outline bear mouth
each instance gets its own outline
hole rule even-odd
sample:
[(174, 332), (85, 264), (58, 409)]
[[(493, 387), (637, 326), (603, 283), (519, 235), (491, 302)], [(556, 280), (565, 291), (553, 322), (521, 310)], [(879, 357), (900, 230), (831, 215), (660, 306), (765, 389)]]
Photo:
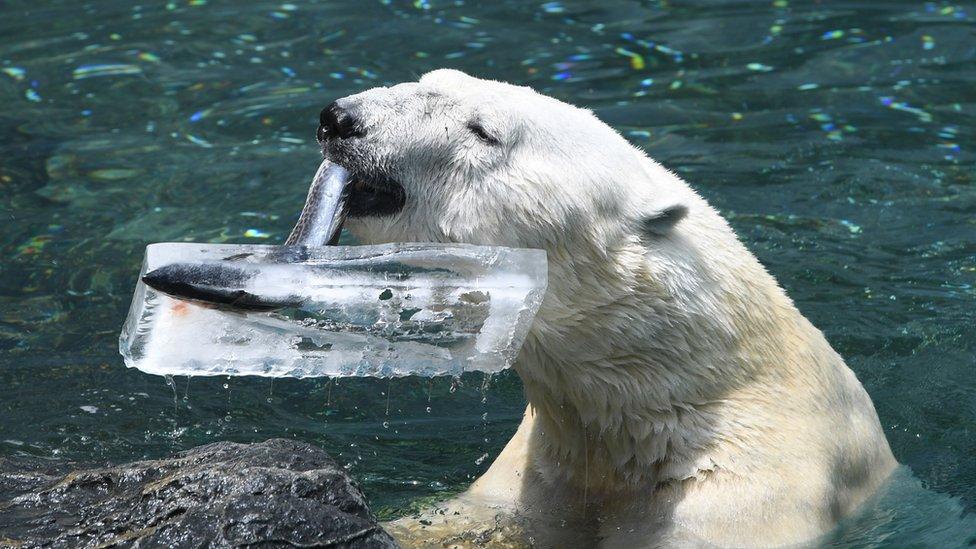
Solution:
[(333, 139), (321, 142), (323, 161), (346, 170), (349, 175), (349, 186), (347, 190), (347, 215), (354, 218), (391, 216), (400, 212), (404, 206), (406, 197), (405, 189), (399, 181), (392, 177), (366, 165), (364, 159), (357, 153), (351, 141), (359, 140), (347, 138), (342, 140)]
[(348, 192), (348, 209), (347, 216), (354, 218), (391, 216), (400, 212), (404, 207), (406, 196), (403, 186), (395, 179), (385, 176), (367, 175), (350, 170), (352, 174)]

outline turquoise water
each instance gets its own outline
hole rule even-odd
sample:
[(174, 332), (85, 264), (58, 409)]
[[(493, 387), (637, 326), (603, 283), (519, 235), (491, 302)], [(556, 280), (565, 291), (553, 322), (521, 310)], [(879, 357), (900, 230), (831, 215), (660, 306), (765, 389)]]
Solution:
[(0, 8), (0, 383), (0, 455), (24, 454), (82, 461), (118, 461), (163, 455), (208, 441), (294, 437), (321, 444), (351, 469), (383, 516), (396, 516), (417, 500), (459, 491), (487, 467), (516, 426), (524, 403), (517, 377), (379, 381), (175, 379), (173, 383), (124, 368), (115, 346), (146, 243), (167, 240), (279, 243), (296, 220), (318, 157), (313, 137), (319, 110), (334, 98), (372, 86), (413, 79), (428, 70), (445, 66), (529, 85), (572, 103), (585, 105), (698, 188), (721, 211), (861, 378), (873, 398), (896, 455), (925, 489), (905, 475), (866, 517), (845, 526), (836, 546), (959, 546), (973, 543), (972, 513), (976, 504), (976, 91), (976, 5), (950, 2), (489, 2), (214, 2), (46, 2), (6, 0)]

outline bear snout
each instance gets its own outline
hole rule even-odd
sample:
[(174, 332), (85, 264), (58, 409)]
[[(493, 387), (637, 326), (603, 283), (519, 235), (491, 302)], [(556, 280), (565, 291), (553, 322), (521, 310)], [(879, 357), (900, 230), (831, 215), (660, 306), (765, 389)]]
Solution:
[(345, 139), (364, 136), (365, 132), (358, 118), (353, 111), (342, 106), (338, 100), (332, 102), (320, 112), (320, 124), (317, 131), (317, 140), (321, 143), (331, 139)]

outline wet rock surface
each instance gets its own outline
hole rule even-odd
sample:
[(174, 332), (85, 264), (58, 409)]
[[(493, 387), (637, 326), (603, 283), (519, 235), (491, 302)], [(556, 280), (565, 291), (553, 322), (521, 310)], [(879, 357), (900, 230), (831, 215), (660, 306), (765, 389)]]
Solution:
[(290, 547), (393, 548), (398, 544), (377, 523), (357, 485), (322, 449), (300, 442), (278, 439), (254, 444), (218, 443), (202, 446), (165, 459), (142, 461), (102, 468), (73, 469), (69, 466), (16, 458), (0, 458), (0, 547)]

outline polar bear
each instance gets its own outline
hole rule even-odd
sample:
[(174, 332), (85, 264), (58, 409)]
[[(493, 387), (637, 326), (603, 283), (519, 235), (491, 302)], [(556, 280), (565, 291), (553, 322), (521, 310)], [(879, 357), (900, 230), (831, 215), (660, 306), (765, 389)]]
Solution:
[(389, 526), (405, 545), (504, 543), (557, 547), (780, 546), (815, 541), (874, 493), (897, 466), (872, 403), (856, 376), (736, 236), (726, 221), (682, 180), (646, 156), (590, 112), (523, 88), (444, 69), (425, 74), (419, 81), (372, 89), (340, 99), (324, 110), (319, 135), (325, 156), (354, 173), (357, 182), (346, 227), (363, 244), (406, 241), (467, 243), (545, 249), (549, 263), (549, 289), (515, 365), (529, 404), (519, 429), (486, 473), (458, 498), (414, 521), (406, 518)]

